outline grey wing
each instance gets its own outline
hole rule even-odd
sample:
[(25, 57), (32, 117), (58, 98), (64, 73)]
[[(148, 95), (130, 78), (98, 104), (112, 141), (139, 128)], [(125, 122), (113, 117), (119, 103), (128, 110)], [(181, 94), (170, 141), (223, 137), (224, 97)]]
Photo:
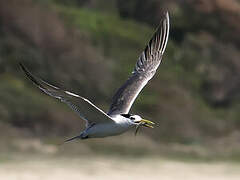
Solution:
[(157, 30), (154, 34), (152, 38), (149, 42), (147, 46), (140, 56), (137, 62), (134, 70), (129, 78), (118, 90), (114, 96), (112, 103), (109, 110), (108, 115), (112, 116), (118, 114), (127, 114), (136, 98), (142, 89), (147, 83), (154, 75), (157, 69), (161, 62), (161, 60), (167, 44), (169, 32), (169, 16), (167, 11), (166, 13), (161, 21), (159, 26)]
[(59, 88), (49, 84), (45, 82), (39, 78), (35, 77), (28, 71), (24, 65), (20, 63), (20, 65), (22, 69), (30, 80), (40, 89), (47, 94), (55, 98), (56, 98), (65, 103), (72, 109), (83, 119), (86, 121), (86, 126), (93, 123), (108, 122), (112, 120), (109, 116), (100, 109), (97, 107), (87, 99), (71, 92), (62, 90)]

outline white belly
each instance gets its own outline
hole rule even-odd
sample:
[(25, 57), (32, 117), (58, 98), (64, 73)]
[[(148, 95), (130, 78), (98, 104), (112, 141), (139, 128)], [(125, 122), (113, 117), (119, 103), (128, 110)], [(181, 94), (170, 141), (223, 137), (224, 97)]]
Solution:
[(90, 128), (86, 131), (86, 135), (90, 138), (96, 137), (100, 137), (113, 136), (121, 134), (125, 132), (131, 128), (132, 126), (129, 124), (124, 124), (112, 123), (113, 122), (109, 123), (97, 124)]

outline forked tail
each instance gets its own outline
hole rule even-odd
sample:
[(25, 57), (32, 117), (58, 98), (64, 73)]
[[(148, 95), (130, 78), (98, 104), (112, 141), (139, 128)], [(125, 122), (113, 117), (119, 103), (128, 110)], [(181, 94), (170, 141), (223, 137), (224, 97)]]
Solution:
[(59, 145), (63, 145), (65, 143), (72, 141), (76, 139), (86, 139), (89, 137), (87, 136), (83, 136), (82, 132), (80, 135), (76, 136), (73, 137), (66, 140), (59, 144)]
[(63, 142), (64, 143), (69, 142), (76, 139), (82, 139), (81, 135), (79, 135), (68, 139)]

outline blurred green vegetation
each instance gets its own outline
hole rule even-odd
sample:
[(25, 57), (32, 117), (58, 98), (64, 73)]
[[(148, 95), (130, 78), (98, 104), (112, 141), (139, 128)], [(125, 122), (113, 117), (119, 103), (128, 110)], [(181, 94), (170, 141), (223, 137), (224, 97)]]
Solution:
[(163, 61), (157, 73), (135, 102), (132, 112), (157, 122), (161, 126), (153, 131), (145, 130), (145, 134), (158, 143), (178, 143), (186, 145), (205, 144), (216, 141), (221, 147), (228, 146), (239, 147), (240, 129), (239, 99), (240, 95), (240, 69), (239, 54), (240, 42), (238, 34), (240, 29), (238, 25), (240, 18), (240, 3), (236, 1), (225, 2), (227, 6), (218, 1), (214, 4), (203, 1), (198, 3), (178, 1), (157, 0), (145, 1), (131, 0), (124, 4), (122, 0), (97, 0), (93, 1), (77, 0), (72, 1), (62, 0), (41, 1), (37, 0), (25, 0), (21, 2), (11, 0), (7, 3), (3, 1), (0, 2), (0, 112), (0, 124), (7, 124), (11, 128), (28, 131), (24, 136), (56, 136), (65, 137), (80, 130), (82, 125), (67, 107), (46, 96), (36, 89), (24, 76), (18, 66), (18, 62), (23, 62), (35, 74), (53, 84), (88, 98), (106, 111), (113, 95), (117, 89), (127, 78), (131, 72), (138, 57), (156, 28), (162, 12), (165, 8), (169, 9), (171, 28), (170, 37)]

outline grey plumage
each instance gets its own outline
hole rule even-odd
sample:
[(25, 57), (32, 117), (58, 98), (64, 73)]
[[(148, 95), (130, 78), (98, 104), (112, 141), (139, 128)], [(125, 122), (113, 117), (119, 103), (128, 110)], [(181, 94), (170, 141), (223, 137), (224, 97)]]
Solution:
[(169, 31), (169, 16), (167, 12), (164, 18), (162, 19), (158, 28), (149, 42), (147, 46), (140, 56), (137, 62), (134, 70), (129, 78), (118, 90), (114, 96), (113, 100), (108, 113), (110, 116), (118, 114), (127, 114), (131, 107), (137, 96), (150, 79), (152, 78), (161, 62), (163, 53), (164, 53), (168, 39)]
[(55, 98), (56, 98), (65, 103), (80, 116), (80, 117), (86, 121), (86, 127), (93, 123), (100, 122), (112, 121), (112, 120), (109, 116), (87, 99), (71, 92), (62, 90), (61, 89), (50, 84), (32, 75), (23, 64), (20, 63), (20, 65), (23, 71), (24, 71), (28, 78), (32, 80), (37, 87), (47, 94)]

